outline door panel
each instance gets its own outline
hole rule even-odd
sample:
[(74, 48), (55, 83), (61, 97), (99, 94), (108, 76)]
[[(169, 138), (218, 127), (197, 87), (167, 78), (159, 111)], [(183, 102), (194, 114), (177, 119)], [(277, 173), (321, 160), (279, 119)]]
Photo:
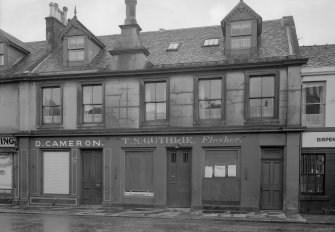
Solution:
[(102, 200), (102, 154), (101, 150), (85, 150), (82, 154), (82, 176), (83, 180), (82, 187), (82, 204), (101, 204)]
[(262, 169), (261, 192), (261, 209), (282, 209), (282, 187), (283, 189), (282, 182), (282, 175), (283, 175), (282, 171), (283, 169), (282, 164), (282, 160), (270, 159), (269, 160), (263, 159), (262, 162)]
[(167, 196), (167, 205), (170, 207), (191, 207), (191, 155), (190, 151), (180, 150), (173, 151), (168, 151), (168, 159)]

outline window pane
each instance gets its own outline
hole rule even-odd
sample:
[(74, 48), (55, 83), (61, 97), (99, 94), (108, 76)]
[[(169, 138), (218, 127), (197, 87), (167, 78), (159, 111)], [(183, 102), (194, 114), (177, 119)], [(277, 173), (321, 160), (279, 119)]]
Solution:
[(4, 54), (4, 43), (0, 43), (0, 54)]
[(155, 111), (156, 113), (155, 105), (157, 104), (153, 103), (146, 103), (146, 120), (155, 120)]
[(166, 103), (157, 103), (156, 106), (157, 113), (156, 117), (158, 117), (155, 119), (160, 120), (165, 120), (166, 118)]
[(69, 37), (68, 40), (68, 47), (69, 49), (73, 49), (77, 48), (77, 46), (76, 37)]
[(93, 109), (93, 105), (84, 105), (84, 122), (92, 122), (93, 120), (93, 115), (94, 111)]
[(77, 45), (76, 43), (76, 48), (84, 48), (84, 37), (80, 36), (81, 37), (76, 37), (76, 41)]
[(221, 80), (217, 79), (219, 80), (211, 80), (211, 99), (221, 99)]
[(306, 94), (306, 103), (321, 103), (321, 97), (323, 89), (322, 86), (313, 86), (315, 87), (311, 87), (305, 88)]
[(145, 101), (148, 102), (155, 102), (156, 98), (155, 97), (156, 94), (155, 89), (155, 83), (146, 83), (145, 86)]
[(262, 117), (273, 117), (274, 115), (274, 99), (272, 98), (263, 98), (262, 101), (262, 109), (263, 113)]
[(273, 97), (274, 95), (274, 78), (273, 76), (271, 77), (262, 77), (262, 97)]
[(208, 80), (202, 80), (200, 81), (199, 82), (199, 100), (206, 100), (210, 99), (210, 81)]
[(92, 104), (93, 99), (92, 94), (92, 86), (84, 86), (83, 89), (83, 104)]
[(43, 88), (43, 106), (47, 106), (51, 105), (51, 88)]
[(77, 60), (76, 51), (72, 50), (70, 51), (68, 51), (68, 52), (69, 58), (68, 56), (69, 61), (76, 61)]
[(199, 118), (202, 119), (209, 119), (210, 117), (209, 105), (209, 101), (200, 101), (199, 104)]
[(60, 105), (60, 88), (52, 88), (52, 104), (55, 105)]
[(156, 83), (156, 101), (166, 101), (166, 83), (164, 82), (160, 82), (162, 83)]
[(98, 86), (93, 86), (93, 104), (102, 104), (102, 86), (100, 85), (96, 85)]
[(231, 39), (231, 48), (234, 49), (246, 49), (251, 47), (251, 38), (250, 36), (246, 36), (244, 37), (236, 37)]
[(4, 65), (4, 55), (0, 55), (0, 65)]
[(76, 61), (83, 61), (85, 57), (84, 56), (84, 51), (82, 50), (77, 50), (76, 53)]
[(262, 109), (262, 103), (261, 99), (250, 99), (249, 104), (249, 109), (250, 117), (261, 117), (262, 113), (261, 115)]
[(321, 112), (321, 108), (320, 104), (309, 104), (311, 105), (306, 105), (306, 114), (320, 114)]
[(256, 98), (261, 97), (262, 88), (261, 90), (262, 84), (261, 85), (262, 81), (262, 78), (260, 77), (253, 77), (249, 79), (250, 81), (250, 88), (249, 86), (250, 92), (250, 98)]
[(241, 35), (251, 34), (251, 21), (240, 21), (236, 22), (232, 22), (231, 25), (231, 34), (232, 36)]

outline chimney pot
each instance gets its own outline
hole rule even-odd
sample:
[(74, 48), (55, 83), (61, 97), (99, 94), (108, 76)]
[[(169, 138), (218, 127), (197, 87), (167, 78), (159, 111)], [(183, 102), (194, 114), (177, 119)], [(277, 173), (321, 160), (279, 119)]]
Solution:
[(125, 25), (132, 24), (137, 24), (136, 17), (136, 8), (137, 0), (125, 0), (126, 6), (126, 14)]

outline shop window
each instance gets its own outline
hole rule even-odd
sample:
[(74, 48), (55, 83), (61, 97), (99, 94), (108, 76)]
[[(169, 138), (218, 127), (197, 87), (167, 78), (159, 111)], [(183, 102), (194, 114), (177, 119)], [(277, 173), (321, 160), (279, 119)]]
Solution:
[(5, 59), (4, 52), (5, 54), (4, 49), (4, 43), (0, 43), (0, 66), (4, 65), (5, 63), (4, 57)]
[(251, 48), (251, 21), (237, 21), (231, 23), (231, 49), (247, 49)]
[(144, 105), (145, 113), (144, 117), (146, 122), (159, 121), (166, 121), (167, 119), (167, 82), (165, 81), (161, 81), (157, 82), (145, 82), (144, 85)]
[(61, 122), (61, 91), (60, 87), (45, 87), (43, 88), (42, 89), (42, 124), (60, 124)]
[(325, 91), (326, 83), (324, 82), (305, 82), (307, 83), (303, 83), (302, 100), (303, 105), (302, 106), (302, 124), (305, 126), (324, 126), (325, 120)]
[(261, 120), (259, 121), (264, 121), (278, 118), (278, 108), (279, 104), (278, 100), (279, 86), (279, 79), (276, 74), (270, 75), (247, 75), (247, 102), (246, 116), (249, 121), (255, 120), (256, 121)]
[(3, 194), (7, 194), (12, 193), (12, 189), (13, 183), (12, 185), (13, 175), (13, 156), (10, 154), (4, 153), (0, 153), (0, 195)]
[(70, 157), (69, 152), (55, 151), (51, 152), (43, 152), (43, 194), (69, 194), (69, 185), (70, 185), (69, 181), (70, 167), (69, 165), (70, 161)]
[(136, 195), (153, 196), (154, 166), (154, 156), (153, 151), (126, 151), (125, 156), (125, 195)]
[(83, 115), (83, 123), (101, 123), (103, 120), (103, 94), (102, 85), (84, 85), (86, 86), (82, 86), (82, 92), (83, 96), (82, 97), (83, 101), (82, 105)]
[(302, 194), (311, 195), (324, 195), (325, 169), (325, 155), (323, 154), (302, 154), (301, 169), (301, 192)]
[(210, 150), (206, 151), (206, 156), (204, 176), (206, 178), (236, 178), (238, 177), (237, 172), (238, 174), (238, 158), (237, 151), (231, 150)]
[(83, 61), (84, 61), (85, 57), (84, 36), (74, 36), (68, 38), (68, 61), (72, 62)]

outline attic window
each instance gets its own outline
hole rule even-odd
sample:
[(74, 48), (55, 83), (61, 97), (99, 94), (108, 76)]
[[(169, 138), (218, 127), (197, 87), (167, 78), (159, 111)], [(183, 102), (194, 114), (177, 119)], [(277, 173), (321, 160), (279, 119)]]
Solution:
[(70, 62), (83, 61), (84, 61), (85, 56), (84, 41), (84, 37), (82, 36), (74, 36), (68, 38), (68, 59)]
[(206, 39), (204, 42), (204, 46), (214, 46), (219, 45), (219, 39)]
[(237, 21), (231, 23), (231, 48), (234, 49), (247, 49), (251, 47), (251, 21)]
[(4, 61), (4, 43), (0, 43), (0, 67), (2, 64), (3, 66), (5, 62)]
[(178, 50), (181, 44), (182, 43), (175, 42), (171, 42), (168, 47), (167, 50), (169, 51), (174, 50)]

